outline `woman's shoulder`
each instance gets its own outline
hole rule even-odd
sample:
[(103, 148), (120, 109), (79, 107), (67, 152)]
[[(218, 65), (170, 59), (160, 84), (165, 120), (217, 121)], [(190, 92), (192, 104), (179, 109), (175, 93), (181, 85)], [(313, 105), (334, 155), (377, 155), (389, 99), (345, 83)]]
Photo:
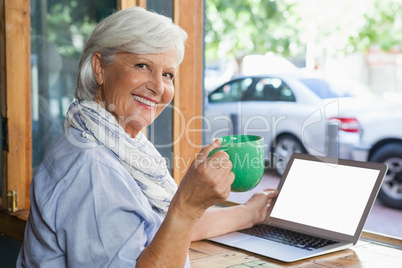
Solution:
[(118, 172), (122, 167), (115, 155), (111, 151), (100, 145), (96, 142), (85, 137), (85, 133), (79, 131), (71, 128), (66, 130), (65, 134), (62, 137), (48, 152), (43, 160), (38, 172), (42, 169), (46, 169), (55, 180), (58, 180), (64, 177), (68, 174), (74, 173), (80, 170), (81, 173), (94, 167), (97, 166), (96, 168), (102, 167), (105, 169), (114, 169)]
[(100, 146), (95, 142), (82, 137), (73, 131), (74, 140), (65, 133), (61, 139), (49, 150), (36, 172), (32, 182), (32, 194), (36, 196), (35, 200), (39, 203), (44, 204), (50, 196), (54, 197), (66, 191), (90, 191), (88, 187), (94, 183), (100, 182), (103, 176), (112, 177), (114, 181), (129, 181), (129, 174), (120, 163), (118, 159), (108, 150), (102, 146)]

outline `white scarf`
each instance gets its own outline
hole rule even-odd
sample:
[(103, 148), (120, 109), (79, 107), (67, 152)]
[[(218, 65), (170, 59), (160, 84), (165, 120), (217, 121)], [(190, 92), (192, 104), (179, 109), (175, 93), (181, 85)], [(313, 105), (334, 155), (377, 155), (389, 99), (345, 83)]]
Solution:
[(93, 101), (84, 101), (76, 100), (71, 105), (67, 114), (65, 125), (66, 129), (72, 127), (82, 131), (82, 136), (98, 143), (114, 153), (120, 162), (132, 176), (135, 181), (148, 199), (151, 205), (158, 209), (161, 213), (166, 214), (171, 200), (177, 189), (177, 186), (167, 169), (165, 160), (141, 131), (134, 139), (118, 124), (114, 116), (107, 111), (100, 105)]

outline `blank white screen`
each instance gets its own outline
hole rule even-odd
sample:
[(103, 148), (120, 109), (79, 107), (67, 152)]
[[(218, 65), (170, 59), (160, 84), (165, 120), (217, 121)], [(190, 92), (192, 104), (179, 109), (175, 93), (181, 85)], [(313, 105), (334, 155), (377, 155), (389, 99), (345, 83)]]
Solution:
[(379, 173), (379, 170), (368, 169), (348, 166), (331, 164), (307, 160), (295, 159), (271, 213), (271, 217), (277, 218), (289, 221), (333, 231), (353, 236), (358, 225)]

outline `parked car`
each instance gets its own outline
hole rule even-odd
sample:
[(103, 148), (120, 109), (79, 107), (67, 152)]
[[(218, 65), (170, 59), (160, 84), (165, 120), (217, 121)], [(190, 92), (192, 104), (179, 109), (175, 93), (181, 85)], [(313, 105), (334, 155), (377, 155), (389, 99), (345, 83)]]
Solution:
[(328, 123), (335, 122), (339, 125), (338, 138), (338, 158), (387, 163), (389, 169), (379, 194), (379, 198), (385, 205), (402, 209), (402, 103), (387, 101), (364, 88), (360, 84), (348, 83), (341, 83), (341, 79), (334, 81), (329, 80), (319, 75), (297, 72), (276, 74), (237, 77), (219, 86), (208, 95), (205, 105), (205, 128), (204, 133), (205, 143), (219, 136), (233, 134), (251, 134), (264, 136), (266, 146), (265, 150), (268, 167), (275, 169), (278, 173), (282, 174), (292, 153), (297, 152), (323, 156), (327, 155), (327, 131)]

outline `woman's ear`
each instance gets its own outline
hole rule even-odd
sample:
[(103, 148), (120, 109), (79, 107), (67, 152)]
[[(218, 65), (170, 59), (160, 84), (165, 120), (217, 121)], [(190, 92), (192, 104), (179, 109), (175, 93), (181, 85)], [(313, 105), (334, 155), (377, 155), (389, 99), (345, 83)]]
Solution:
[(102, 85), (104, 81), (104, 66), (102, 61), (102, 57), (100, 53), (94, 53), (92, 57), (92, 65), (94, 73), (95, 78), (98, 84), (98, 85)]

